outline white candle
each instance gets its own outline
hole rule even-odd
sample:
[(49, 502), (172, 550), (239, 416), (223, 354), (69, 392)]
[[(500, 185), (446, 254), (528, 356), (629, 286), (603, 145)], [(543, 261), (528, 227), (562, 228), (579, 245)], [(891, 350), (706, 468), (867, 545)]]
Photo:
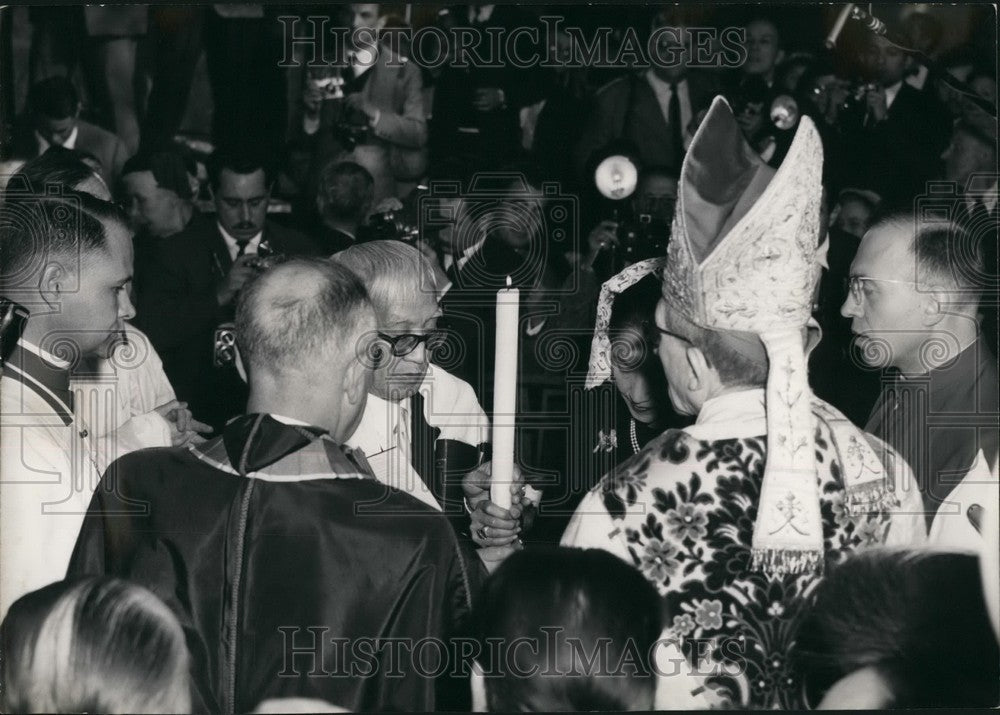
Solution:
[(506, 510), (511, 506), (510, 486), (514, 477), (514, 456), (519, 326), (519, 290), (511, 287), (511, 278), (507, 276), (507, 289), (498, 290), (496, 302), (496, 332), (492, 442), (491, 501)]

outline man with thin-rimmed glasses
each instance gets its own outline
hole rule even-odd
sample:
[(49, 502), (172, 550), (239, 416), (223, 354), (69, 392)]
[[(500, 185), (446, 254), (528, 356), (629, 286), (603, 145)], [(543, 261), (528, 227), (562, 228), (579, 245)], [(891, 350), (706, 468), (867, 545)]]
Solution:
[(867, 231), (852, 264), (841, 314), (852, 320), (852, 331), (862, 359), (870, 366), (890, 370), (865, 429), (895, 447), (911, 465), (921, 490), (929, 526), (938, 514), (953, 514), (964, 520), (966, 505), (947, 504), (945, 500), (972, 465), (980, 449), (991, 465), (996, 465), (998, 450), (997, 360), (982, 338), (977, 313), (983, 277), (981, 252), (974, 236), (955, 223), (918, 217), (912, 210), (888, 215)]

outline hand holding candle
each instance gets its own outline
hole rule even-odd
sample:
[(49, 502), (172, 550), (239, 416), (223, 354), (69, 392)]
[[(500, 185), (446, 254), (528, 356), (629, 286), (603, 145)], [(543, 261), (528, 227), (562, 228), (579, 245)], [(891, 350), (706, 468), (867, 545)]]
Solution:
[(491, 501), (502, 508), (510, 509), (512, 501), (510, 486), (514, 478), (514, 456), (519, 326), (519, 290), (511, 287), (511, 278), (507, 276), (507, 289), (498, 290), (496, 304), (496, 332), (493, 423), (492, 428), (493, 454), (492, 458)]

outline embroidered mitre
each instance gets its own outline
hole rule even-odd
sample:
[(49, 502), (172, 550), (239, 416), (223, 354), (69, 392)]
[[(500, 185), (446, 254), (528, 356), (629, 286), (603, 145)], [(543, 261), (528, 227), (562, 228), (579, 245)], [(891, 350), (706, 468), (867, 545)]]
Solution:
[(769, 364), (766, 392), (768, 451), (753, 539), (753, 568), (774, 575), (806, 572), (821, 567), (823, 544), (811, 409), (812, 397), (807, 378), (804, 329), (810, 317), (813, 292), (821, 271), (817, 258), (823, 153), (819, 135), (811, 119), (803, 116), (785, 160), (777, 170), (768, 166), (746, 142), (727, 102), (717, 96), (695, 135), (683, 163), (664, 277), (664, 297), (670, 309), (703, 329), (758, 334), (765, 348)]

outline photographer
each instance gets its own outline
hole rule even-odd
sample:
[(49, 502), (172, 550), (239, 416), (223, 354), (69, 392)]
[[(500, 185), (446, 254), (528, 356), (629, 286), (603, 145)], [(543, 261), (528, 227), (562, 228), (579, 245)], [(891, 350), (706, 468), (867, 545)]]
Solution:
[(317, 255), (320, 249), (306, 236), (267, 219), (267, 210), (274, 182), (274, 176), (270, 166), (264, 160), (231, 150), (213, 153), (209, 165), (209, 179), (217, 220), (215, 236), (206, 236), (206, 243), (213, 246), (213, 269), (220, 278), (215, 297), (226, 315), (231, 313), (235, 297), (247, 280), (269, 265), (267, 259), (276, 255)]
[(303, 93), (304, 114), (303, 128), (318, 168), (332, 161), (353, 161), (365, 168), (374, 178), (376, 203), (387, 197), (407, 195), (426, 169), (427, 126), (420, 69), (378, 39), (384, 21), (379, 12), (379, 4), (366, 3), (349, 5), (352, 17), (350, 48), (343, 57), (329, 58), (330, 66), (307, 71)]
[(642, 171), (636, 191), (628, 201), (629, 215), (620, 221), (609, 219), (601, 222), (589, 233), (587, 246), (588, 252), (583, 258), (582, 267), (593, 267), (603, 281), (628, 265), (643, 259), (663, 254), (670, 234), (670, 227), (677, 198), (677, 177), (669, 168), (661, 166), (651, 166)]
[(840, 112), (853, 171), (848, 178), (853, 185), (874, 190), (889, 204), (910, 200), (925, 190), (925, 182), (934, 176), (939, 156), (948, 143), (948, 114), (936, 99), (906, 83), (905, 79), (913, 64), (913, 59), (883, 37), (874, 37), (869, 45), (866, 57), (868, 69), (874, 84), (865, 87), (865, 93), (852, 112)]

